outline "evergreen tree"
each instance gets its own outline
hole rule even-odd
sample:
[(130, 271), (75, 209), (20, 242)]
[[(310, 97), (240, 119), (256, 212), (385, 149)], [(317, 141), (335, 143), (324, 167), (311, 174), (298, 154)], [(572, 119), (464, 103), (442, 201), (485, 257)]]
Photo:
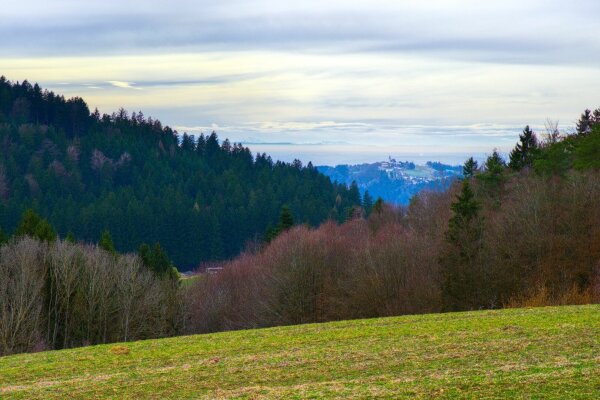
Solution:
[(463, 167), (463, 175), (465, 179), (469, 179), (473, 177), (478, 168), (478, 163), (473, 157), (469, 157), (471, 158), (467, 159)]
[(69, 243), (75, 243), (75, 239), (73, 234), (72, 231), (68, 231), (67, 235), (66, 236), (65, 241)]
[(360, 192), (357, 184), (356, 181), (352, 181), (352, 182), (349, 188), (349, 201), (354, 205), (360, 205), (361, 203)]
[(0, 226), (0, 245), (1, 245), (8, 242), (9, 239), (7, 235), (3, 232), (2, 228)]
[(15, 232), (15, 236), (28, 236), (45, 241), (51, 242), (55, 240), (57, 235), (53, 228), (47, 220), (42, 218), (31, 209), (27, 209), (23, 214), (20, 222)]
[(263, 236), (263, 241), (267, 243), (271, 242), (278, 234), (278, 231), (276, 227), (274, 227), (270, 224), (267, 228), (264, 235)]
[(451, 207), (453, 215), (449, 221), (446, 237), (449, 247), (440, 260), (442, 267), (442, 296), (445, 309), (454, 310), (474, 309), (481, 306), (482, 298), (478, 289), (484, 286), (484, 278), (481, 272), (481, 264), (479, 258), (482, 226), (479, 216), (480, 206), (476, 199), (468, 180), (463, 180), (460, 193)]
[(100, 248), (104, 250), (112, 253), (116, 253), (116, 252), (112, 238), (109, 231), (105, 229), (102, 234), (101, 238), (98, 245)]
[(280, 233), (289, 229), (294, 226), (294, 219), (292, 214), (291, 211), (287, 205), (283, 205), (281, 209), (278, 226), (278, 233)]
[(527, 125), (519, 137), (520, 140), (510, 154), (510, 158), (509, 167), (514, 170), (520, 170), (524, 168), (530, 167), (533, 165), (533, 161), (538, 149), (538, 142), (535, 134), (528, 125)]
[(155, 243), (151, 249), (147, 244), (143, 243), (139, 248), (138, 253), (144, 265), (158, 276), (161, 277), (176, 277), (175, 268), (167, 254), (162, 248), (159, 243)]
[(487, 189), (492, 192), (496, 192), (503, 180), (503, 174), (506, 167), (506, 163), (497, 151), (498, 150), (494, 150), (492, 154), (487, 159), (484, 165), (484, 172), (477, 175), (477, 178), (485, 184)]
[(366, 190), (363, 196), (362, 206), (365, 212), (366, 216), (369, 216), (372, 210), (374, 205), (373, 203), (373, 199), (368, 190)]
[(373, 211), (378, 215), (382, 213), (383, 211), (384, 202), (382, 198), (380, 197), (378, 197), (373, 207)]
[(457, 197), (456, 201), (450, 205), (453, 212), (453, 215), (449, 221), (449, 228), (447, 234), (447, 240), (454, 244), (457, 244), (460, 238), (460, 232), (467, 226), (477, 217), (480, 206), (476, 200), (475, 195), (468, 181), (463, 181), (461, 188), (461, 192)]
[(580, 118), (576, 125), (576, 131), (578, 135), (583, 136), (587, 135), (590, 133), (592, 125), (592, 115), (591, 110), (587, 109), (586, 109), (583, 114), (581, 114)]
[(184, 150), (190, 151), (195, 149), (195, 145), (193, 136), (191, 136), (186, 133), (184, 133), (182, 137), (181, 148)]

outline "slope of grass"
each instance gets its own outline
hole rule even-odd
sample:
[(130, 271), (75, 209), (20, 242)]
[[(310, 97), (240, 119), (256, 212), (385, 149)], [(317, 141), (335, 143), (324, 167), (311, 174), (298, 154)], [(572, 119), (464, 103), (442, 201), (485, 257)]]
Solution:
[(0, 398), (61, 398), (348, 398), (397, 397), (415, 398), (600, 398), (600, 305), (426, 315), (339, 322), (184, 337), (12, 356), (0, 358)]

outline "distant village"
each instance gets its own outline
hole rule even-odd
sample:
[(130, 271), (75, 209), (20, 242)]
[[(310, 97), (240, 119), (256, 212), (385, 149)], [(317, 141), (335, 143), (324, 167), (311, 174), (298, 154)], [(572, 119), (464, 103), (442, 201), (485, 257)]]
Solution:
[(390, 156), (387, 161), (377, 163), (379, 171), (384, 171), (391, 180), (402, 180), (408, 183), (415, 184), (426, 183), (458, 176), (461, 172), (459, 167), (447, 165), (437, 162), (428, 162), (424, 165), (417, 166), (415, 163), (407, 161), (398, 161)]

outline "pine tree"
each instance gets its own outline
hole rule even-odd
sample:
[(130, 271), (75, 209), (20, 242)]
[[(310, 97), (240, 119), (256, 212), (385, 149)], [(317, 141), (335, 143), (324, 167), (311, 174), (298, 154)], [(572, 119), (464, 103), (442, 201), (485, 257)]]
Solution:
[(451, 204), (451, 210), (453, 211), (453, 215), (449, 222), (449, 228), (447, 234), (447, 240), (455, 244), (459, 241), (459, 234), (464, 227), (469, 225), (477, 216), (480, 206), (476, 200), (475, 195), (470, 186), (469, 182), (465, 180), (462, 184), (461, 191), (455, 202)]
[(151, 249), (147, 244), (144, 243), (139, 247), (138, 254), (144, 265), (159, 277), (163, 277), (168, 276), (174, 278), (176, 275), (174, 266), (167, 254), (162, 248), (159, 243), (155, 243)]
[(470, 186), (469, 180), (463, 180), (461, 191), (456, 200), (451, 206), (453, 215), (449, 221), (446, 237), (449, 247), (441, 259), (442, 271), (442, 296), (445, 309), (451, 311), (477, 308), (481, 306), (482, 300), (479, 288), (486, 285), (480, 269), (479, 255), (482, 224), (479, 215), (480, 206)]
[(102, 249), (111, 253), (116, 253), (116, 252), (112, 238), (109, 231), (106, 228), (103, 232), (100, 240), (98, 246)]
[(473, 157), (469, 157), (471, 158), (467, 159), (463, 167), (463, 175), (465, 179), (469, 179), (473, 177), (478, 168), (478, 163)]
[(191, 151), (195, 149), (195, 145), (193, 136), (191, 136), (186, 133), (184, 133), (182, 137), (181, 145), (181, 149)]
[(356, 181), (352, 181), (352, 182), (349, 188), (349, 194), (348, 192), (349, 201), (353, 207), (361, 204), (360, 192), (357, 184)]
[(27, 209), (23, 214), (20, 222), (15, 232), (15, 236), (29, 236), (44, 241), (51, 242), (55, 240), (57, 235), (53, 228), (47, 220), (42, 218), (31, 209)]
[(65, 241), (69, 243), (75, 243), (75, 239), (73, 233), (70, 231), (69, 230), (66, 236)]
[(506, 165), (505, 161), (495, 149), (492, 154), (487, 159), (484, 165), (484, 172), (477, 175), (477, 178), (484, 183), (485, 183), (488, 190), (495, 191), (503, 180), (503, 175)]
[(538, 142), (535, 134), (528, 125), (524, 129), (522, 134), (518, 135), (520, 140), (510, 154), (510, 158), (509, 167), (512, 169), (517, 171), (532, 166), (535, 155), (538, 149)]
[(362, 206), (366, 214), (368, 217), (371, 213), (374, 205), (373, 203), (373, 199), (367, 189), (363, 195)]
[(288, 206), (284, 205), (281, 209), (278, 226), (277, 228), (278, 228), (279, 233), (287, 230), (294, 226), (294, 219), (292, 214)]
[(592, 119), (591, 110), (587, 109), (586, 109), (583, 114), (581, 114), (580, 118), (576, 125), (576, 130), (578, 135), (584, 136), (589, 134), (591, 130), (592, 123)]

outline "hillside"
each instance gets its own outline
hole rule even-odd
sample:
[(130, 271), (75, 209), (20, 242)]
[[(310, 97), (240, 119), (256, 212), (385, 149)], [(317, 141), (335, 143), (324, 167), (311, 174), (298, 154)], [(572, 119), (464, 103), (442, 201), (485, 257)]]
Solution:
[(453, 166), (430, 161), (423, 165), (416, 165), (415, 163), (398, 161), (390, 157), (388, 161), (373, 163), (369, 164), (328, 166), (318, 166), (317, 169), (322, 173), (328, 176), (334, 181), (348, 185), (355, 181), (362, 193), (366, 191), (375, 198), (381, 197), (385, 201), (393, 204), (408, 205), (412, 197), (423, 190), (441, 191), (448, 189), (453, 181), (462, 176), (462, 166)]
[(594, 398), (600, 390), (600, 365), (597, 351), (600, 344), (600, 305), (589, 306), (519, 309), (426, 315), (327, 323), (174, 338), (5, 357), (0, 359), (0, 394), (3, 399), (38, 398), (215, 398), (362, 398), (368, 397), (441, 398), (467, 397), (472, 398)]
[(91, 112), (82, 98), (68, 99), (27, 82), (13, 83), (0, 77), (0, 228), (6, 233), (12, 233), (26, 208), (31, 208), (49, 220), (63, 239), (70, 231), (77, 240), (96, 243), (105, 229), (110, 231), (117, 250), (121, 252), (135, 251), (143, 243), (159, 242), (179, 268), (195, 268), (201, 261), (227, 259), (237, 255), (249, 241), (261, 239), (270, 225), (276, 224), (282, 205), (289, 206), (296, 222), (315, 226), (331, 217), (342, 222), (353, 206), (361, 204), (359, 196), (342, 185), (334, 184), (310, 165), (303, 167), (299, 161), (289, 164), (274, 161), (265, 154), (252, 155), (248, 149), (227, 140), (220, 141), (215, 132), (198, 138), (177, 132), (140, 112), (129, 113), (122, 109), (110, 115)]

